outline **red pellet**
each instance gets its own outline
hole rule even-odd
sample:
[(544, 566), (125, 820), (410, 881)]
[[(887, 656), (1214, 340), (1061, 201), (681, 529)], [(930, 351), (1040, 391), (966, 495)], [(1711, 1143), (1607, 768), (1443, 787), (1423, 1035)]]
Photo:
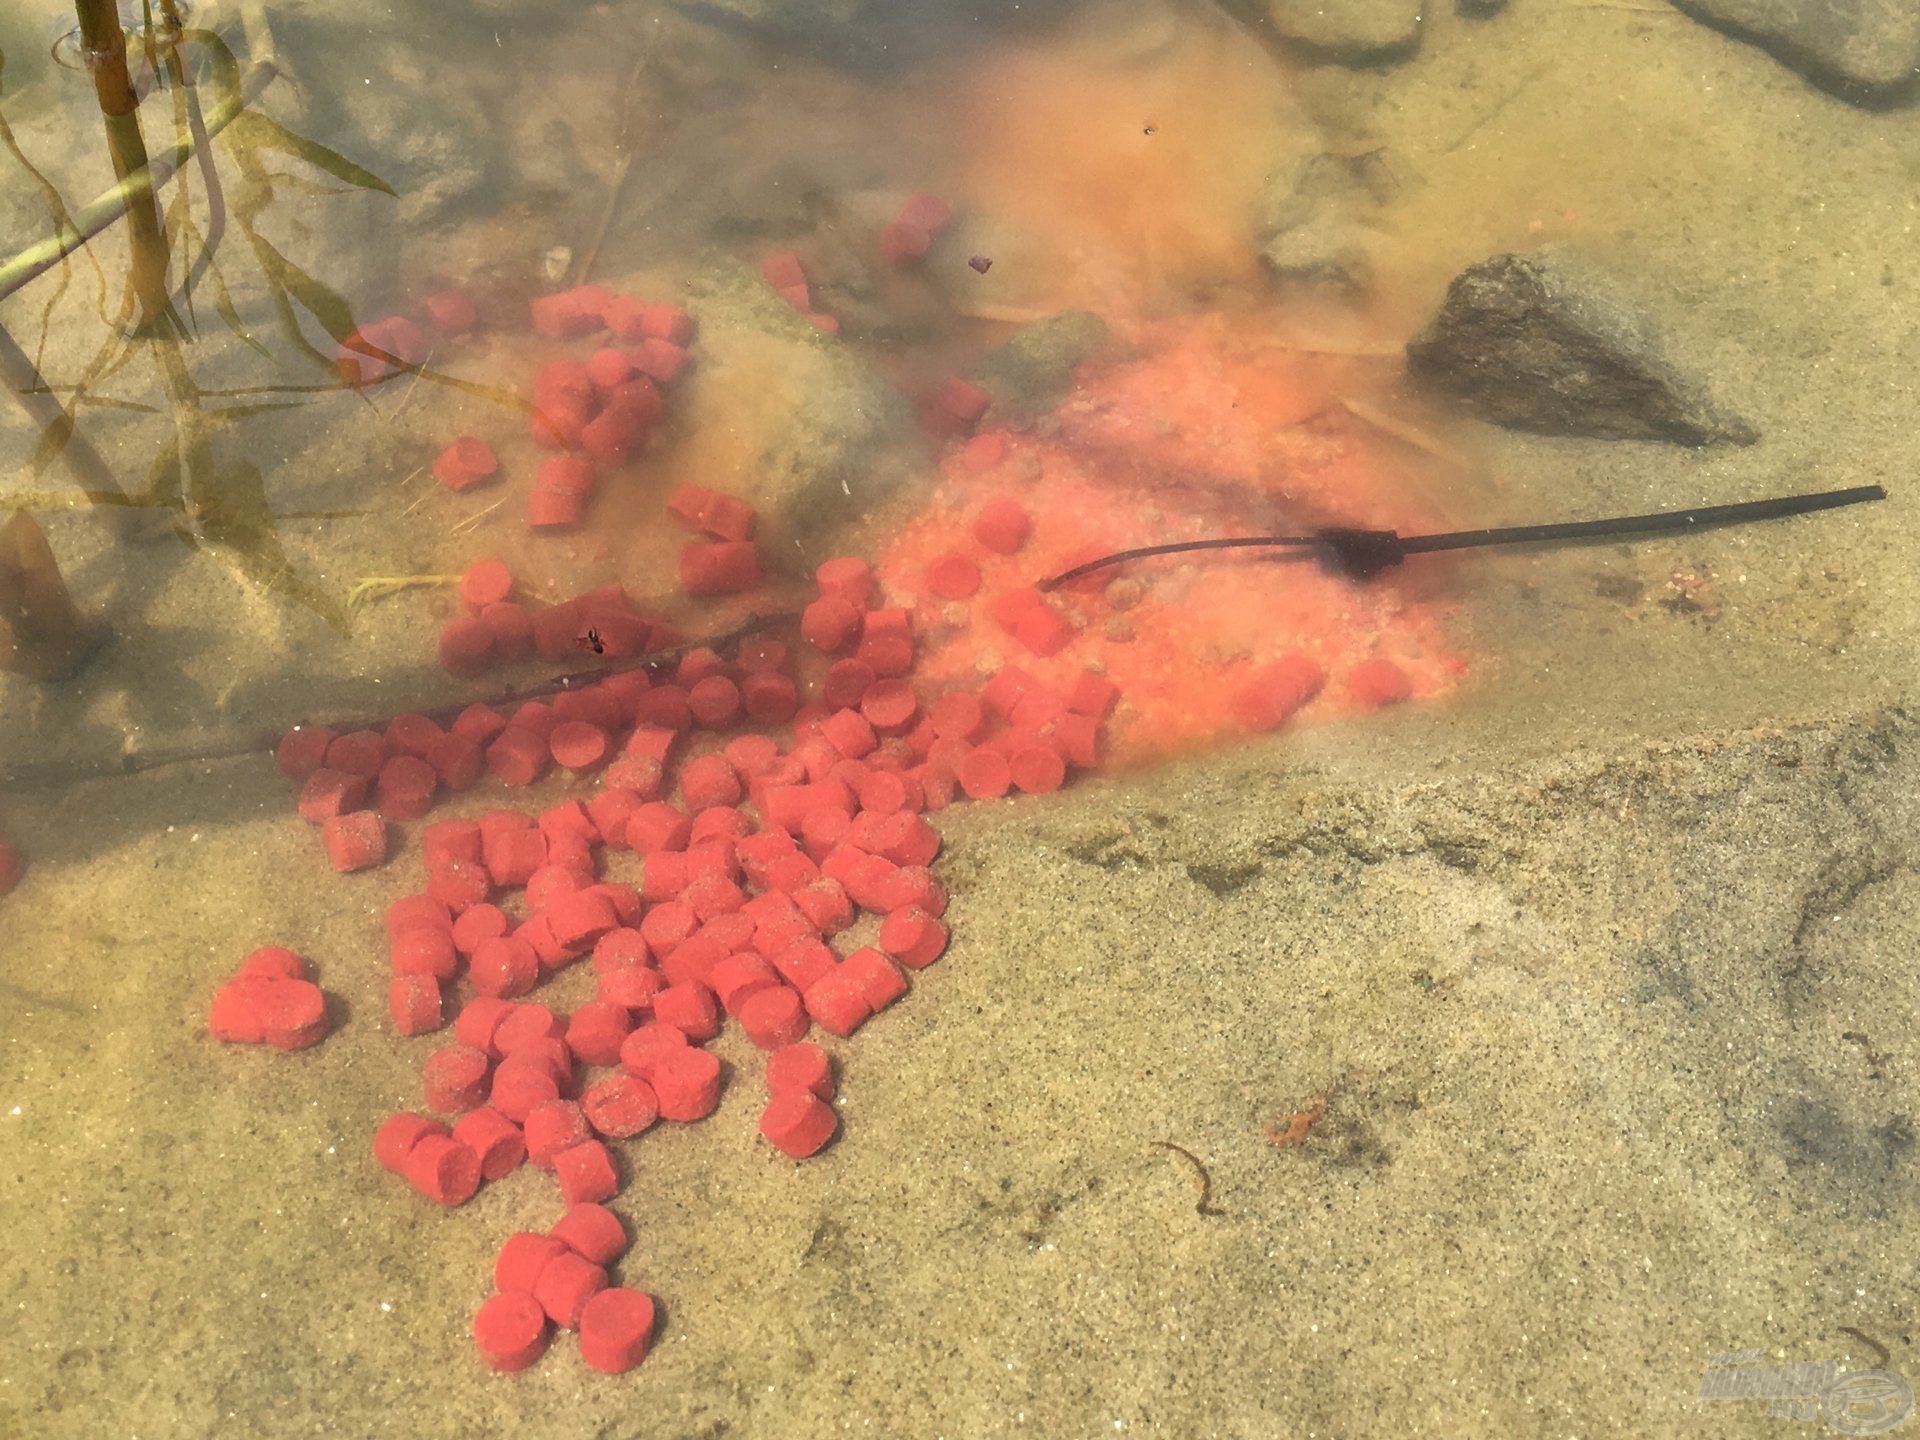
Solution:
[(723, 675), (710, 675), (694, 684), (688, 692), (688, 709), (696, 723), (707, 729), (719, 729), (731, 725), (738, 719), (741, 709), (741, 693), (734, 681)]
[(764, 278), (778, 291), (806, 283), (805, 270), (797, 253), (791, 249), (769, 253), (761, 260), (759, 268)]
[(632, 355), (633, 363), (650, 378), (663, 385), (672, 383), (686, 366), (689, 351), (667, 339), (648, 337)]
[(645, 305), (642, 320), (642, 333), (646, 338), (665, 340), (679, 346), (686, 346), (694, 337), (695, 325), (694, 318), (683, 308), (669, 304), (656, 302)]
[(1269, 731), (1278, 727), (1317, 695), (1324, 681), (1324, 673), (1317, 663), (1305, 655), (1294, 653), (1257, 668), (1244, 682), (1234, 700), (1234, 712), (1242, 724), (1255, 731)]
[(931, 233), (940, 230), (951, 217), (951, 208), (938, 197), (924, 192), (915, 192), (907, 197), (896, 216), (897, 221)]
[(387, 824), (380, 815), (370, 811), (358, 811), (326, 819), (322, 825), (322, 839), (332, 868), (337, 872), (348, 873), (380, 865), (387, 857)]
[(503, 1292), (489, 1297), (477, 1310), (473, 1323), (474, 1338), (484, 1363), (497, 1373), (513, 1373), (523, 1370), (539, 1359), (546, 1349), (548, 1338), (548, 1317), (538, 1302), (529, 1293)]
[(873, 600), (874, 582), (871, 568), (865, 560), (857, 557), (836, 557), (820, 563), (815, 572), (815, 581), (823, 596), (836, 596), (859, 608), (863, 609)]
[(766, 1068), (766, 1080), (770, 1091), (775, 1094), (795, 1090), (805, 1091), (825, 1100), (831, 1100), (834, 1092), (831, 1060), (826, 1051), (817, 1045), (807, 1042), (800, 1042), (784, 1046), (769, 1055)]
[(1028, 744), (1014, 750), (1008, 757), (1008, 769), (1012, 785), (1023, 792), (1032, 794), (1049, 793), (1061, 787), (1065, 778), (1065, 762), (1057, 750), (1047, 744)]
[(376, 1132), (373, 1145), (376, 1160), (384, 1169), (397, 1174), (402, 1172), (407, 1157), (419, 1141), (430, 1135), (446, 1136), (450, 1133), (442, 1122), (411, 1112), (400, 1112), (389, 1117)]
[(914, 906), (893, 911), (882, 921), (878, 935), (879, 946), (888, 954), (910, 969), (923, 969), (939, 957), (948, 942), (948, 932), (940, 920)]
[(527, 786), (540, 779), (547, 771), (551, 758), (548, 742), (535, 732), (516, 724), (504, 729), (486, 749), (485, 756), (488, 768), (502, 783), (512, 786)]
[(761, 575), (758, 549), (751, 541), (724, 541), (712, 543), (692, 542), (681, 548), (679, 570), (682, 589), (688, 596), (705, 596), (736, 593), (749, 589), (760, 582)]
[(935, 559), (928, 567), (926, 577), (928, 587), (935, 595), (947, 600), (966, 600), (977, 592), (981, 583), (980, 569), (971, 558), (956, 552), (950, 552)]
[(553, 1157), (554, 1169), (563, 1197), (569, 1205), (590, 1201), (600, 1201), (610, 1198), (618, 1192), (618, 1178), (610, 1154), (600, 1142), (589, 1139), (561, 1151)]
[(583, 1308), (594, 1296), (607, 1289), (606, 1271), (561, 1244), (561, 1251), (544, 1266), (533, 1286), (532, 1295), (548, 1317), (563, 1328), (577, 1328)]
[(291, 780), (303, 782), (324, 764), (328, 748), (339, 733), (325, 726), (295, 726), (284, 735), (276, 748), (276, 765), (282, 775)]
[(302, 818), (315, 825), (357, 809), (364, 803), (369, 787), (369, 779), (323, 766), (312, 771), (303, 783), (297, 807)]
[(623, 1139), (638, 1135), (651, 1126), (658, 1117), (658, 1102), (649, 1083), (632, 1075), (614, 1075), (596, 1082), (582, 1094), (581, 1107), (592, 1129), (605, 1138)]
[(737, 1017), (750, 1040), (759, 1048), (771, 1051), (802, 1040), (810, 1025), (803, 999), (798, 992), (784, 985), (764, 987), (748, 995), (740, 1005)]
[(382, 768), (375, 782), (375, 800), (380, 816), (390, 820), (404, 820), (420, 818), (430, 812), (439, 782), (439, 775), (428, 762), (412, 755), (401, 754), (389, 759)]
[(984, 748), (976, 748), (968, 752), (960, 761), (955, 771), (961, 787), (971, 799), (997, 798), (1006, 794), (1012, 783), (1011, 770), (1007, 758), (995, 751)]
[(717, 1106), (721, 1090), (721, 1066), (718, 1058), (708, 1051), (689, 1046), (677, 1048), (666, 1046), (654, 1054), (646, 1077), (654, 1088), (661, 1118), (672, 1121), (690, 1122), (703, 1118)]
[(478, 1156), (483, 1178), (488, 1181), (499, 1181), (525, 1161), (526, 1149), (521, 1129), (499, 1111), (489, 1106), (482, 1106), (465, 1113), (454, 1125), (452, 1134)]
[(431, 974), (409, 973), (394, 976), (389, 988), (389, 1014), (396, 1033), (406, 1036), (415, 1036), (439, 1029), (443, 1023), (441, 990), (438, 980)]
[(804, 1159), (818, 1152), (832, 1137), (837, 1127), (837, 1116), (832, 1106), (808, 1090), (794, 1088), (777, 1091), (769, 1101), (761, 1117), (758, 1128), (762, 1136), (791, 1158)]
[(524, 1123), (536, 1107), (558, 1098), (560, 1089), (549, 1070), (537, 1063), (510, 1059), (502, 1061), (495, 1071), (489, 1094), (490, 1104), (515, 1123)]
[(1346, 684), (1349, 694), (1364, 707), (1377, 708), (1403, 702), (1411, 696), (1411, 683), (1404, 670), (1390, 659), (1376, 658), (1360, 663), (1349, 673)]
[(524, 994), (533, 989), (540, 977), (539, 959), (530, 943), (519, 935), (503, 936), (482, 942), (475, 950), (469, 961), (468, 978), (481, 996), (509, 998)]
[(635, 1077), (651, 1081), (656, 1066), (663, 1053), (688, 1048), (689, 1043), (685, 1035), (669, 1024), (649, 1023), (637, 1027), (623, 1044), (620, 1063), (623, 1070)]
[(844, 1038), (851, 1035), (873, 1013), (857, 978), (837, 967), (813, 983), (806, 991), (804, 997), (806, 1008), (814, 1020), (831, 1033)]
[(931, 245), (931, 236), (928, 231), (896, 219), (883, 228), (878, 242), (881, 257), (892, 264), (902, 264), (924, 257)]
[(431, 469), (436, 481), (450, 490), (461, 491), (494, 475), (498, 468), (498, 460), (491, 446), (478, 437), (467, 436), (457, 439), (439, 454), (432, 463)]
[(911, 728), (918, 714), (918, 702), (912, 687), (908, 682), (898, 679), (876, 680), (863, 696), (859, 706), (860, 712), (880, 735), (899, 735)]
[(493, 1275), (494, 1286), (503, 1294), (532, 1294), (548, 1267), (563, 1255), (573, 1253), (564, 1241), (537, 1232), (519, 1231), (509, 1236), (497, 1254)]
[(509, 1004), (505, 1013), (493, 1029), (493, 1046), (504, 1056), (539, 1043), (563, 1040), (565, 1026), (546, 1006), (535, 1003)]
[(610, 1210), (596, 1202), (583, 1202), (571, 1207), (549, 1232), (550, 1236), (592, 1264), (604, 1267), (612, 1264), (627, 1248), (628, 1238), (620, 1219)]
[(460, 615), (452, 618), (441, 627), (438, 639), (438, 659), (443, 668), (456, 675), (471, 676), (484, 673), (493, 660), (494, 634), (482, 620), (470, 615)]
[(449, 1136), (429, 1135), (420, 1139), (408, 1154), (402, 1168), (402, 1174), (417, 1192), (441, 1204), (455, 1206), (462, 1204), (476, 1193), (481, 1179), (479, 1159), (470, 1148)]
[(697, 980), (687, 980), (666, 986), (654, 997), (652, 1009), (656, 1021), (676, 1028), (693, 1041), (704, 1041), (718, 1034), (722, 1025), (722, 1013), (713, 991), (705, 984)]
[(477, 321), (477, 311), (472, 301), (460, 292), (449, 290), (430, 292), (423, 300), (423, 307), (431, 323), (441, 330), (450, 334), (459, 334), (471, 329)]
[(385, 737), (374, 731), (359, 731), (338, 736), (328, 747), (326, 761), (327, 767), (371, 779), (376, 774), (387, 755)]
[(561, 490), (535, 489), (529, 493), (525, 519), (529, 525), (536, 528), (564, 528), (578, 524), (583, 509), (581, 497), (575, 493)]
[(957, 377), (948, 377), (936, 391), (932, 401), (933, 407), (942, 417), (962, 426), (976, 422), (987, 409), (991, 398), (987, 391)]
[(907, 993), (907, 982), (890, 958), (878, 949), (866, 945), (851, 953), (841, 967), (841, 972), (851, 978), (859, 987), (862, 997), (874, 1012), (882, 1010)]
[(487, 558), (473, 562), (462, 575), (458, 588), (462, 603), (477, 612), (485, 610), (487, 606), (506, 601), (512, 589), (513, 582), (511, 573), (504, 562)]
[(621, 1046), (632, 1029), (632, 1022), (625, 1008), (596, 999), (580, 1006), (569, 1016), (566, 1038), (568, 1047), (580, 1062), (587, 1065), (606, 1066), (618, 1063)]
[(655, 1317), (655, 1306), (647, 1294), (621, 1287), (602, 1289), (586, 1302), (579, 1316), (579, 1347), (582, 1360), (589, 1366), (604, 1373), (621, 1374), (639, 1364), (648, 1353)]
[(523, 1128), (529, 1162), (541, 1169), (554, 1169), (557, 1154), (592, 1139), (588, 1124), (579, 1106), (567, 1100), (551, 1100), (535, 1106), (526, 1117)]
[(591, 769), (606, 759), (609, 747), (609, 737), (601, 727), (582, 721), (568, 721), (556, 725), (549, 740), (549, 750), (554, 760), (563, 767), (576, 773)]
[(442, 1049), (427, 1058), (422, 1067), (424, 1098), (429, 1109), (441, 1113), (461, 1113), (478, 1108), (486, 1098), (486, 1085), (490, 1062), (484, 1051), (457, 1044)]

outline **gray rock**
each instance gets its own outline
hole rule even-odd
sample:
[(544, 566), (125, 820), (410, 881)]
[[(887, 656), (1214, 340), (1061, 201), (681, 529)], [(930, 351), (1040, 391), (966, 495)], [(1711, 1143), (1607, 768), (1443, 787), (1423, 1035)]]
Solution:
[(990, 415), (1000, 422), (1026, 423), (1054, 408), (1069, 390), (1077, 366), (1107, 350), (1113, 341), (1108, 326), (1098, 316), (1086, 311), (1065, 311), (1029, 325), (984, 358), (976, 369), (975, 380), (992, 395)]
[(1283, 285), (1357, 292), (1365, 288), (1371, 272), (1367, 220), (1375, 208), (1392, 194), (1396, 186), (1378, 151), (1355, 156), (1320, 153), (1303, 156), (1275, 175), (1265, 188), (1257, 231), (1262, 259), (1272, 276)]
[(1507, 0), (1456, 0), (1456, 12), (1463, 17), (1476, 19), (1492, 17), (1505, 9)]
[(1409, 58), (1418, 48), (1424, 21), (1424, 0), (1265, 0), (1265, 18), (1285, 46), (1311, 61), (1357, 67), (1390, 65)]
[(1920, 5), (1911, 0), (1673, 0), (1676, 8), (1707, 25), (1755, 45), (1823, 89), (1854, 104), (1870, 108), (1890, 108), (1920, 99)]
[(752, 490), (741, 495), (760, 511), (758, 538), (773, 565), (806, 569), (833, 552), (845, 526), (882, 508), (924, 463), (925, 451), (911, 403), (849, 345), (827, 337), (782, 302), (756, 271), (731, 259), (714, 263), (690, 286), (687, 301), (700, 326), (700, 369), (735, 394), (741, 382), (727, 375), (776, 375), (790, 402), (769, 408), (770, 423), (754, 432), (755, 454), (742, 473), (752, 477)]
[(1476, 417), (1514, 429), (1550, 434), (1702, 445), (1715, 442), (1750, 443), (1758, 437), (1753, 427), (1714, 404), (1703, 382), (1677, 364), (1666, 341), (1638, 304), (1589, 268), (1559, 257), (1502, 255), (1471, 267), (1453, 280), (1441, 310), (1406, 348), (1409, 371), (1419, 381), (1460, 401)]

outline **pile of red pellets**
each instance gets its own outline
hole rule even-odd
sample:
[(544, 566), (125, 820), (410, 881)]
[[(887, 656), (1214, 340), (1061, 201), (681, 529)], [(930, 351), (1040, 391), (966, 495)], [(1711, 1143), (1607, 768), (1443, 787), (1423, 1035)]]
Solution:
[[(927, 817), (957, 800), (1046, 793), (1110, 758), (1109, 719), (1157, 736), (1273, 729), (1319, 699), (1333, 671), (1350, 706), (1369, 708), (1440, 689), (1448, 662), (1421, 613), (1363, 608), (1344, 581), (1283, 577), (1291, 627), (1213, 667), (1180, 629), (1182, 603), (1212, 639), (1230, 608), (1203, 583), (1114, 598), (1113, 574), (1053, 595), (1033, 582), (1166, 519), (1119, 504), (1069, 422), (1047, 443), (979, 426), (988, 393), (952, 376), (920, 399), (926, 429), (955, 441), (924, 519), (907, 527), (876, 568), (852, 555), (825, 561), (793, 632), (751, 635), (727, 654), (693, 647), (616, 585), (539, 606), (498, 559), (472, 562), (437, 641), (441, 664), (462, 676), (533, 658), (575, 664), (586, 650), (610, 668), (601, 678), (502, 710), (476, 703), (448, 720), (403, 713), (378, 730), (293, 729), (275, 757), (333, 869), (351, 873), (386, 861), (396, 826), (416, 822), (426, 884), (387, 907), (390, 1024), (399, 1035), (442, 1040), (422, 1061), (420, 1095), (377, 1130), (374, 1159), (421, 1198), (454, 1207), (528, 1164), (551, 1175), (559, 1196), (553, 1228), (506, 1237), (472, 1329), (481, 1360), (503, 1373), (533, 1364), (558, 1330), (573, 1331), (586, 1364), (617, 1374), (642, 1360), (654, 1334), (655, 1302), (623, 1264), (622, 1142), (712, 1114), (731, 1078), (709, 1044), (732, 1020), (765, 1058), (759, 1134), (794, 1161), (816, 1155), (837, 1132), (833, 1064), (812, 1029), (843, 1039), (901, 999), (947, 946), (946, 893), (931, 869), (941, 838)], [(598, 473), (629, 458), (686, 361), (694, 327), (684, 312), (586, 286), (534, 302), (533, 327), (546, 336), (616, 337), (582, 361), (550, 361), (533, 379), (535, 439), (556, 449), (533, 484), (527, 519), (536, 526), (574, 523)], [(253, 953), (211, 1002), (210, 1029), (220, 1039), (301, 1048), (325, 1035), (325, 1001), (300, 958), (273, 946)], [(666, 499), (665, 514), (686, 531), (678, 578), (689, 597), (747, 592), (762, 583), (754, 509), (733, 496), (687, 484)], [(420, 353), (420, 326), (402, 317), (370, 325), (340, 353), (348, 378), (367, 384)], [(886, 259), (916, 264), (946, 207), (915, 196), (887, 230)], [(433, 465), (453, 490), (489, 479), (499, 467), (485, 441), (461, 436)], [(798, 255), (767, 256), (765, 278), (824, 330)], [(555, 975), (585, 960), (594, 974), (594, 996), (563, 1014), (536, 997)], [(437, 803), (487, 784), (503, 802), (472, 817), (427, 821)], [(577, 790), (539, 809), (504, 803), (558, 770)], [(446, 294), (427, 300), (428, 325), (471, 325), (471, 306)], [(1127, 418), (1111, 404), (1092, 411), (1107, 426)], [(1138, 636), (1124, 611), (1158, 628)]]

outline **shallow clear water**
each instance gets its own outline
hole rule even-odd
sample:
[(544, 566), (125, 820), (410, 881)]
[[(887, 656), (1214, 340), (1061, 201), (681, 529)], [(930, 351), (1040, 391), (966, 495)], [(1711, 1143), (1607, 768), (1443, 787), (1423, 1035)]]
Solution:
[[(21, 512), (0, 546), (0, 831), (22, 876), (0, 908), (0, 1143), (11, 1217), (0, 1242), (0, 1435), (451, 1434), (512, 1426), (536, 1435), (1276, 1433), (1773, 1431), (1790, 1411), (1701, 1391), (1714, 1355), (1888, 1372), (1826, 1397), (1835, 1429), (1897, 1410), (1914, 1299), (1913, 542), (1903, 494), (1915, 394), (1913, 34), (1877, 11), (1849, 47), (1758, 0), (1714, 0), (1721, 29), (1663, 3), (1516, 3), (1498, 13), (1169, 3), (939, 7), (773, 0), (663, 6), (211, 4), (126, 19), (131, 110), (63, 4), (29, 0), (0, 15), (1, 326), (0, 499)], [(632, 1249), (614, 1274), (660, 1303), (653, 1355), (622, 1380), (594, 1374), (565, 1335), (517, 1380), (488, 1375), (469, 1336), (501, 1240), (561, 1213), (550, 1178), (523, 1170), (444, 1212), (374, 1165), (370, 1138), (448, 1035), (394, 1035), (385, 910), (428, 884), (423, 826), (628, 788), (634, 770), (488, 774), (417, 816), (389, 793), (386, 863), (339, 876), (272, 751), (292, 725), (354, 730), (549, 694), (557, 678), (716, 639), (738, 680), (784, 643), (801, 699), (846, 695), (794, 621), (833, 555), (864, 556), (909, 631), (921, 703), (1020, 671), (1039, 695), (995, 708), (1016, 795), (903, 722), (891, 748), (936, 810), (952, 947), (836, 1056), (838, 1138), (797, 1166), (759, 1139), (762, 1053), (730, 1023), (718, 1113), (615, 1144)], [(1675, 535), (1427, 555), (1363, 580), (1299, 552), (1216, 551), (1130, 562), (1038, 599), (1027, 588), (1090, 557), (1142, 545), (1353, 526), (1411, 534), (1666, 511), (1875, 483), (1891, 497), (1819, 515)], [(300, 951), (328, 1000), (326, 1040), (293, 1053), (210, 1038), (208, 1006), (251, 949)], [(688, 485), (753, 506), (760, 580), (704, 594), (686, 554)], [(1459, 318), (1459, 276), (1505, 254), (1555, 278), (1525, 316)], [(457, 583), (478, 558), (503, 561), (540, 644), (528, 654)], [(765, 717), (696, 726), (675, 757), (747, 730), (793, 738), (778, 701)], [(528, 995), (565, 1015), (600, 983), (583, 962)], [(458, 487), (444, 448), (483, 439), (498, 470)], [(603, 880), (665, 885), (619, 844), (597, 857)], [(586, 458), (585, 499), (551, 502), (561, 456)], [(871, 915), (834, 948), (877, 942)]]

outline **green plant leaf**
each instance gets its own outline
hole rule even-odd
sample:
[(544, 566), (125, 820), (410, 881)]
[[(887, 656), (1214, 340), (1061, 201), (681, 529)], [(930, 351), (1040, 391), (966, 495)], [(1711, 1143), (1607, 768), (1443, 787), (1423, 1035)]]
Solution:
[(253, 336), (241, 320), (228, 288), (215, 262), (209, 259), (205, 274), (212, 284), (214, 291), (214, 303), (216, 311), (222, 321), (233, 334), (264, 357), (271, 357), (267, 347)]
[(350, 185), (398, 197), (391, 186), (374, 174), (327, 147), (291, 131), (268, 116), (256, 111), (247, 111), (228, 126), (228, 133), (237, 143), (274, 149), (290, 154)]

